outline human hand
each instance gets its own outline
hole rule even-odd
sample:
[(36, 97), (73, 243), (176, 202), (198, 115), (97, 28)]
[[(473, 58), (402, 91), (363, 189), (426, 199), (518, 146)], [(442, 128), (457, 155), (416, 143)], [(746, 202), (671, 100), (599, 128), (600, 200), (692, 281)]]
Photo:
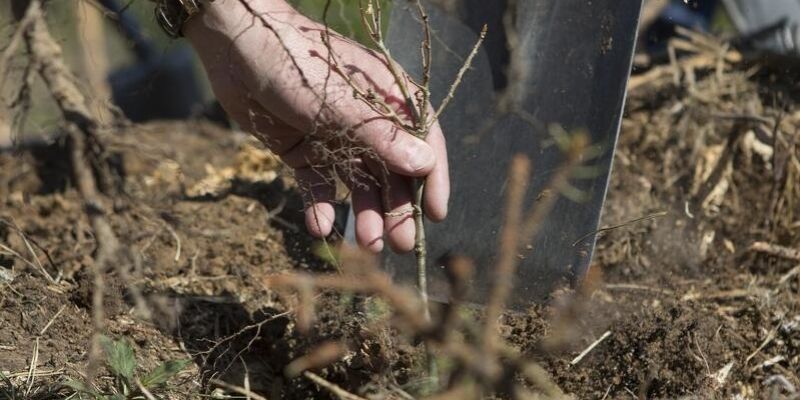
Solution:
[(394, 122), (382, 117), (365, 102), (354, 97), (353, 84), (376, 96), (399, 116), (407, 118), (409, 114), (399, 87), (381, 55), (331, 32), (329, 46), (323, 39), (326, 28), (300, 14), (283, 0), (218, 0), (208, 4), (204, 12), (187, 22), (184, 32), (199, 54), (218, 99), (232, 118), (259, 138), (288, 165), (294, 169), (298, 181), (306, 193), (306, 225), (312, 235), (322, 238), (331, 232), (334, 216), (335, 185), (333, 178), (336, 173), (350, 187), (356, 220), (355, 233), (360, 246), (375, 252), (382, 251), (384, 232), (391, 248), (402, 253), (414, 248), (415, 228), (411, 211), (413, 195), (412, 178), (425, 178), (424, 210), (428, 218), (437, 222), (446, 218), (449, 193), (449, 180), (445, 140), (438, 123), (433, 123), (425, 142), (399, 128)]

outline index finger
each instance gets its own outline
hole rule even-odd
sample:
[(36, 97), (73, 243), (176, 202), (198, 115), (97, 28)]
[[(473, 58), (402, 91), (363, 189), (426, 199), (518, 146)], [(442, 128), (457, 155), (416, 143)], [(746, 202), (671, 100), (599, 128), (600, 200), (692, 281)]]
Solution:
[(423, 200), (425, 213), (430, 219), (436, 222), (440, 222), (446, 218), (448, 211), (448, 205), (450, 193), (449, 165), (445, 138), (438, 121), (433, 124), (427, 137), (426, 141), (434, 153), (436, 160), (435, 166), (426, 179), (426, 186)]

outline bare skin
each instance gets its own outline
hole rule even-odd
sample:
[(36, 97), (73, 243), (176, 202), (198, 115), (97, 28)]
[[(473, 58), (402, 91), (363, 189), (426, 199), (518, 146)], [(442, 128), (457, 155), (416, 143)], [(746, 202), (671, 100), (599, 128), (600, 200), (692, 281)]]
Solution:
[(415, 230), (411, 209), (412, 193), (411, 178), (426, 177), (424, 208), (428, 219), (439, 222), (446, 217), (449, 192), (449, 180), (445, 140), (438, 123), (434, 125), (425, 142), (403, 131), (353, 95), (353, 90), (347, 79), (376, 95), (402, 117), (407, 115), (400, 90), (382, 57), (360, 45), (331, 32), (331, 54), (323, 39), (326, 27), (301, 15), (283, 0), (216, 0), (184, 26), (184, 33), (199, 54), (218, 99), (232, 118), (260, 139), (294, 169), (299, 182), (306, 188), (306, 225), (312, 236), (323, 237), (331, 233), (334, 216), (333, 202), (335, 194), (332, 176), (337, 173), (350, 186), (356, 217), (356, 237), (362, 247), (374, 252), (382, 251), (385, 238), (394, 251), (405, 252), (413, 250)]

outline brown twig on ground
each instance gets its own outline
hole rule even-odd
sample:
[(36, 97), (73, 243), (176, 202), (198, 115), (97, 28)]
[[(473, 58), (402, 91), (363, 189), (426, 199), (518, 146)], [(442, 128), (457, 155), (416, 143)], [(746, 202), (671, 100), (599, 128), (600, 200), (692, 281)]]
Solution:
[[(27, 259), (11, 248), (5, 245), (0, 244), (0, 251), (17, 258), (35, 270), (37, 270), (51, 283), (56, 283), (47, 271), (42, 267), (40, 263), (35, 263)], [(38, 261), (35, 257), (34, 259)]]
[(606, 331), (602, 336), (592, 343), (584, 350), (580, 354), (570, 361), (570, 365), (576, 365), (598, 345), (607, 338), (611, 335), (611, 331)]
[(305, 355), (292, 361), (284, 370), (284, 374), (290, 378), (294, 378), (307, 371), (313, 369), (327, 366), (339, 360), (347, 354), (347, 346), (340, 342), (332, 341), (320, 345)]
[(303, 375), (310, 380), (319, 386), (329, 391), (341, 400), (367, 400), (362, 397), (358, 396), (343, 389), (339, 386), (333, 383), (326, 380), (320, 376), (309, 371), (303, 372)]
[[(246, 332), (256, 330), (248, 340), (247, 344), (234, 355), (231, 358), (232, 361), (225, 367), (220, 370), (224, 372), (232, 365), (233, 361), (242, 356), (253, 344), (256, 340), (260, 338), (263, 326), (268, 323), (287, 316), (291, 314), (291, 311), (286, 311), (266, 318), (256, 323), (245, 326), (236, 332), (217, 341), (208, 349), (198, 353), (193, 354), (193, 356), (200, 356), (204, 367), (208, 362), (209, 356), (212, 355), (224, 345), (228, 345), (235, 340), (239, 338)], [(230, 350), (230, 346), (215, 356), (213, 366), (216, 367), (216, 363)]]
[(318, 290), (325, 289), (351, 292), (366, 295), (377, 295), (388, 301), (399, 317), (415, 332), (428, 332), (431, 328), (431, 322), (422, 316), (422, 306), (418, 296), (408, 289), (395, 285), (388, 274), (373, 266), (358, 266), (358, 271), (351, 271), (345, 270), (345, 275), (331, 274), (314, 276), (306, 274), (286, 274), (269, 277), (266, 282), (267, 287), (280, 288), (294, 288), (310, 286)]
[(52, 325), (55, 321), (63, 312), (66, 308), (67, 306), (66, 304), (59, 308), (59, 309), (55, 314), (41, 330), (39, 333), (39, 336), (43, 336)]
[(752, 359), (757, 355), (771, 342), (777, 337), (778, 327), (777, 326), (770, 330), (765, 338), (755, 350), (745, 358), (744, 365), (747, 366)]
[(692, 200), (692, 208), (699, 209), (706, 208), (710, 198), (716, 188), (725, 175), (725, 171), (731, 167), (733, 159), (736, 154), (738, 145), (746, 130), (746, 124), (737, 121), (733, 126), (720, 156), (707, 178), (698, 187), (697, 192)]
[(245, 388), (222, 381), (218, 379), (210, 379), (209, 382), (210, 383), (232, 391), (255, 400), (268, 400), (267, 398), (251, 391)]
[(800, 250), (765, 242), (755, 242), (750, 246), (750, 250), (756, 252), (763, 253), (782, 258), (800, 261)]
[(35, 337), (34, 344), (30, 361), (30, 364), (27, 376), (27, 387), (25, 393), (26, 398), (30, 393), (36, 376), (36, 371), (38, 366), (39, 352), (39, 344), (40, 342), (39, 337)]
[(575, 246), (582, 242), (584, 240), (594, 235), (600, 234), (618, 229), (642, 222), (652, 220), (663, 217), (668, 215), (668, 211), (659, 211), (647, 215), (629, 220), (615, 225), (603, 227), (588, 233), (578, 238), (572, 245)]
[(729, 49), (726, 45), (708, 40), (701, 35), (684, 29), (678, 33), (687, 37), (683, 39), (672, 39), (668, 44), (668, 49), (673, 56), (678, 49), (693, 53), (684, 59), (674, 59), (674, 63), (657, 66), (642, 74), (631, 77), (628, 83), (628, 91), (634, 91), (642, 87), (651, 86), (654, 82), (666, 81), (671, 78), (679, 79), (681, 71), (692, 71), (696, 69), (712, 70), (721, 68), (727, 65), (741, 62), (743, 57), (740, 51)]

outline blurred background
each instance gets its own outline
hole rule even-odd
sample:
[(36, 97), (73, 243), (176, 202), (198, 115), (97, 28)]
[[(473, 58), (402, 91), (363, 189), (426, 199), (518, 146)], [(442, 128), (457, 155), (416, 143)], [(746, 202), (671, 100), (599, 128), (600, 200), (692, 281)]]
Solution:
[[(142, 0), (60, 0), (48, 2), (48, 17), (54, 33), (60, 41), (69, 65), (88, 86), (87, 91), (96, 103), (111, 101), (133, 122), (161, 119), (205, 118), (224, 125), (229, 124), (224, 113), (214, 99), (201, 67), (186, 42), (169, 38), (160, 31), (154, 18), (152, 2)], [(676, 25), (729, 37), (734, 36), (736, 31), (749, 28), (741, 15), (737, 16), (741, 23), (736, 26), (729, 10), (741, 7), (735, 1), (647, 0), (640, 30), (640, 46), (634, 72), (646, 69), (654, 62), (663, 62), (668, 56), (666, 40), (674, 35)], [(0, 146), (7, 146), (12, 139), (10, 125), (19, 125), (17, 131), (33, 138), (53, 129), (60, 116), (40, 83), (36, 81), (31, 94), (33, 106), (21, 121), (8, 121), (7, 110), (0, 110)], [(364, 39), (358, 18), (358, 0), (332, 0), (327, 11), (327, 20), (335, 30), (359, 40)], [(321, 21), (327, 0), (291, 0), (293, 4), (309, 16)], [(0, 12), (3, 40), (11, 35), (13, 15), (6, 6)], [(15, 74), (13, 66), (8, 73)], [(783, 13), (779, 7), (774, 12)]]
[[(60, 0), (47, 2), (47, 17), (54, 35), (59, 40), (64, 52), (65, 60), (86, 86), (86, 93), (96, 102), (112, 102), (133, 122), (168, 119), (205, 118), (223, 125), (229, 124), (224, 113), (214, 99), (202, 68), (186, 41), (171, 39), (162, 32), (155, 21), (152, 2), (143, 0)], [(29, 138), (39, 137), (53, 131), (60, 117), (57, 109), (40, 82), (35, 82), (31, 92), (31, 107), (21, 121), (10, 121), (7, 108), (0, 108), (0, 148), (11, 145), (13, 131)], [(359, 40), (364, 39), (358, 18), (357, 0), (333, 0), (328, 10), (327, 21), (335, 30)], [(290, 2), (308, 15), (321, 21), (327, 0), (294, 0)], [(1, 42), (6, 43), (14, 31), (14, 15), (9, 6), (0, 7)], [(7, 72), (19, 75), (20, 71), (11, 65)], [(12, 96), (6, 89), (2, 97), (10, 100)], [(10, 128), (18, 123), (17, 129)]]

